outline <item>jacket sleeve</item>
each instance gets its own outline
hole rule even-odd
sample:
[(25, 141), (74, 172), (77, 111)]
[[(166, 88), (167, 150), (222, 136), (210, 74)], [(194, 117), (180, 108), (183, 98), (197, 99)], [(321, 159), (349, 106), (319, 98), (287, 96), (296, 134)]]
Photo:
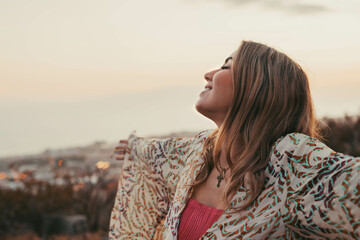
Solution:
[(161, 224), (167, 213), (175, 192), (180, 173), (183, 168), (190, 153), (191, 153), (193, 144), (201, 139), (201, 133), (192, 138), (168, 138), (164, 139), (148, 138), (142, 138), (132, 135), (129, 139), (129, 150), (126, 154), (121, 175), (119, 181), (118, 189), (113, 209), (111, 215), (109, 235), (109, 239), (152, 239), (157, 230), (162, 228)]
[(308, 238), (315, 239), (360, 239), (360, 158), (358, 158), (335, 152), (318, 140), (302, 134), (293, 133), (286, 136), (278, 146), (280, 152), (282, 152), (284, 157), (282, 160), (284, 192), (283, 200), (285, 201), (281, 210), (287, 234), (288, 239)]
[(177, 183), (179, 179), (179, 175), (186, 163), (188, 156), (192, 153), (193, 149), (192, 148), (194, 144), (199, 138), (199, 134), (191, 138), (167, 138), (163, 139), (151, 138), (143, 138), (132, 136), (129, 140), (129, 147), (134, 160), (148, 169), (151, 173), (156, 174), (159, 178), (159, 180), (163, 182), (171, 193), (175, 193)]

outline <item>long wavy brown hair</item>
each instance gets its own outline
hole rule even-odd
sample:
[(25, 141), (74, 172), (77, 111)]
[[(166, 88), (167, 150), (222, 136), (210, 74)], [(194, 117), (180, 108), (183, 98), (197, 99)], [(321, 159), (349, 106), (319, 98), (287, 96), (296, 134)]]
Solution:
[(202, 155), (204, 163), (191, 186), (195, 187), (206, 181), (214, 166), (220, 171), (219, 167), (216, 163), (219, 159), (221, 150), (226, 151), (226, 159), (231, 172), (225, 188), (224, 197), (230, 207), (231, 198), (241, 186), (247, 189), (249, 196), (241, 208), (234, 210), (238, 211), (248, 208), (261, 192), (265, 182), (265, 170), (269, 161), (272, 146), (280, 137), (292, 132), (298, 132), (314, 137), (318, 137), (317, 132), (315, 115), (307, 76), (300, 66), (286, 55), (270, 47), (259, 43), (243, 40), (233, 57), (232, 70), (234, 96), (226, 117), (222, 125), (209, 136), (205, 143)]

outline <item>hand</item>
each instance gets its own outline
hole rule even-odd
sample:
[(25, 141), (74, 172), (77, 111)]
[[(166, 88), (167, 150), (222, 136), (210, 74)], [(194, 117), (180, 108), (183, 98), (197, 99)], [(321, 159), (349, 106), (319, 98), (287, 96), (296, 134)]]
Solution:
[(125, 156), (125, 154), (129, 151), (128, 144), (128, 140), (120, 140), (118, 145), (115, 147), (112, 157), (115, 155), (115, 159), (118, 160), (124, 160)]

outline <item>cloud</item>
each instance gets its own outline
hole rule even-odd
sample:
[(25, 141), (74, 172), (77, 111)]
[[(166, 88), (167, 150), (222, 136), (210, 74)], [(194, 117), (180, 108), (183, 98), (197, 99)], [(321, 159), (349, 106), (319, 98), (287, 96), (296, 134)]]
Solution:
[[(305, 3), (300, 0), (210, 0), (213, 2), (219, 2), (231, 5), (235, 7), (239, 6), (252, 5), (258, 5), (266, 9), (278, 11), (281, 11), (285, 13), (300, 15), (309, 14), (316, 14), (329, 11), (330, 10), (327, 6), (319, 4), (309, 3)], [(198, 0), (205, 4), (205, 0)]]
[(330, 9), (324, 5), (317, 4), (303, 3), (299, 2), (301, 1), (287, 1), (287, 2), (280, 0), (274, 0), (268, 1), (262, 0), (262, 4), (265, 8), (273, 10), (278, 10), (287, 13), (299, 15), (312, 14), (316, 14), (329, 11)]
[(306, 4), (295, 4), (289, 6), (288, 9), (289, 10), (293, 11), (294, 13), (303, 14), (310, 14), (324, 12), (328, 11), (330, 10), (326, 7), (322, 5)]

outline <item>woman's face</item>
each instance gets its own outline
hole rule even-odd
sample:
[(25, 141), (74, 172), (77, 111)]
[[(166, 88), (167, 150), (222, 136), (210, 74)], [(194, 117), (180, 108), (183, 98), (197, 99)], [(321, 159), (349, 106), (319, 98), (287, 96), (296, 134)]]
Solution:
[(205, 86), (205, 90), (200, 93), (200, 97), (196, 104), (197, 111), (208, 118), (212, 120), (220, 127), (227, 113), (233, 97), (233, 81), (231, 72), (232, 62), (232, 55), (228, 58), (227, 58), (224, 64), (221, 68), (206, 73), (204, 77), (207, 82)]

